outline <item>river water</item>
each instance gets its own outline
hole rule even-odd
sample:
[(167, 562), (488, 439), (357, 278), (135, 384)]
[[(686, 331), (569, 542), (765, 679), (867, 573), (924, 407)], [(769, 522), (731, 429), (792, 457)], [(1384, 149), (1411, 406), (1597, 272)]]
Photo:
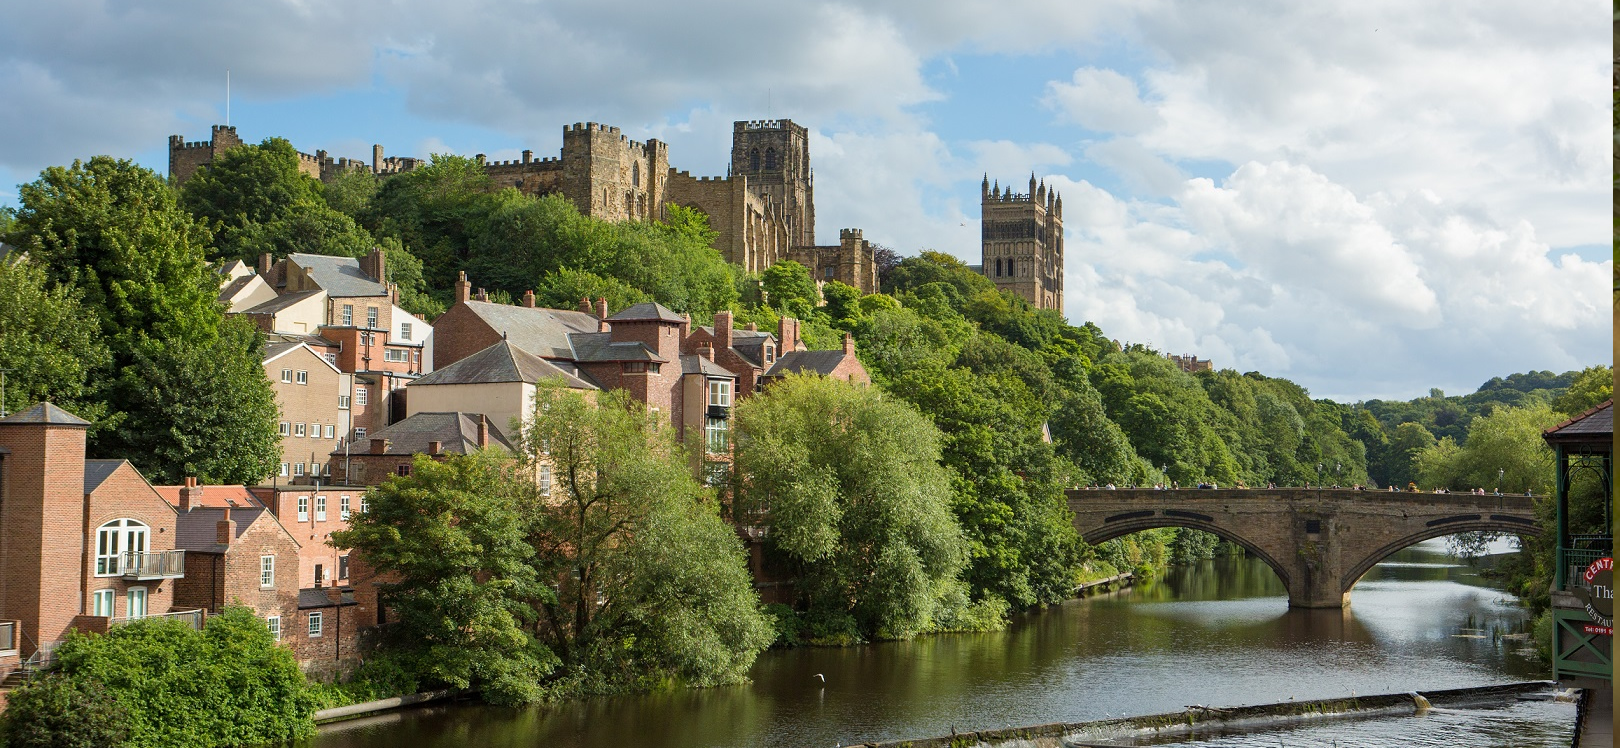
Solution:
[[(826, 746), (940, 735), (952, 732), (1176, 711), (1193, 704), (1227, 706), (1473, 686), (1549, 677), (1521, 636), (1528, 622), (1515, 600), (1445, 554), (1444, 541), (1431, 541), (1398, 553), (1369, 572), (1353, 589), (1351, 606), (1342, 611), (1289, 610), (1281, 581), (1257, 559), (1219, 559), (1172, 570), (1165, 578), (1119, 593), (1070, 602), (1056, 609), (1019, 616), (1003, 631), (846, 648), (769, 651), (759, 657), (749, 685), (587, 701), (526, 710), (471, 705), (429, 707), (326, 728), (309, 744), (315, 748), (397, 748), (401, 746), (556, 746), (560, 748)], [(1532, 735), (1546, 734), (1549, 745), (1567, 744), (1573, 706), (1533, 702), (1507, 705), (1483, 720), (1444, 711), (1424, 723), (1453, 745), (1497, 745), (1488, 732), (1464, 741), (1446, 721), (1487, 725), (1525, 746)], [(1286, 745), (1376, 744), (1368, 735), (1339, 740), (1378, 722), (1319, 726), (1289, 733)], [(1381, 730), (1389, 745), (1425, 745), (1398, 726)], [(1279, 745), (1278, 738), (1246, 743), (1237, 735), (1208, 745)]]

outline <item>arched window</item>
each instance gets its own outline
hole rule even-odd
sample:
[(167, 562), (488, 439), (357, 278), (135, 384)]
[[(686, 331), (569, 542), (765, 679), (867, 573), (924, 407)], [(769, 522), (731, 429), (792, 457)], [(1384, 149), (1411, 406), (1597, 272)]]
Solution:
[(640, 188), (640, 170), (638, 162), (632, 162), (631, 181), (633, 187)]
[(995, 261), (995, 277), (1002, 277), (1002, 260), (998, 257)]
[(147, 550), (148, 527), (144, 523), (131, 519), (117, 519), (98, 527), (96, 543), (96, 576), (115, 576), (123, 573), (123, 557), (127, 554), (144, 554)]
[(760, 158), (760, 154), (757, 148), (750, 151), (749, 164), (750, 171), (758, 171), (761, 165)]
[(774, 148), (767, 148), (765, 155), (765, 164), (764, 168), (767, 170), (773, 170), (777, 168), (776, 152), (775, 152)]

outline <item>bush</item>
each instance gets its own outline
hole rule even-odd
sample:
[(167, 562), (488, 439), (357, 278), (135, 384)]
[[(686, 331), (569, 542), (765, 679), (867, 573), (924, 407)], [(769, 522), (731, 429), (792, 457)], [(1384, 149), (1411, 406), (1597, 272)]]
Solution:
[(94, 682), (74, 679), (60, 674), (48, 674), (19, 688), (10, 694), (0, 731), (4, 745), (14, 748), (98, 748), (118, 745), (124, 741), (128, 732), (128, 712), (106, 689)]

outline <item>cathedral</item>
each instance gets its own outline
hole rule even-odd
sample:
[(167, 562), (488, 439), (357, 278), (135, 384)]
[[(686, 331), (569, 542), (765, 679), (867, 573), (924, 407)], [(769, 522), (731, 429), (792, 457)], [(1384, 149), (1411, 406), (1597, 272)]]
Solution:
[(1049, 190), (1031, 174), (1026, 194), (1015, 194), (1010, 186), (1002, 188), (998, 182), (993, 185), (986, 174), (981, 186), (982, 236), (980, 272), (993, 281), (998, 289), (1011, 292), (1029, 301), (1038, 309), (1063, 310), (1062, 290), (1064, 274), (1063, 251), (1062, 202), (1055, 189)]

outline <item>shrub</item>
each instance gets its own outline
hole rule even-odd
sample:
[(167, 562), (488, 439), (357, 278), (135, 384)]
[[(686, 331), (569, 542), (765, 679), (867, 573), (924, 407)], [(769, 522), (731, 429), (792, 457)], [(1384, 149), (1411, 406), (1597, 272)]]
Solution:
[(94, 682), (52, 673), (28, 683), (10, 694), (0, 731), (4, 745), (14, 748), (98, 748), (118, 745), (124, 741), (128, 732), (128, 711), (105, 688)]

